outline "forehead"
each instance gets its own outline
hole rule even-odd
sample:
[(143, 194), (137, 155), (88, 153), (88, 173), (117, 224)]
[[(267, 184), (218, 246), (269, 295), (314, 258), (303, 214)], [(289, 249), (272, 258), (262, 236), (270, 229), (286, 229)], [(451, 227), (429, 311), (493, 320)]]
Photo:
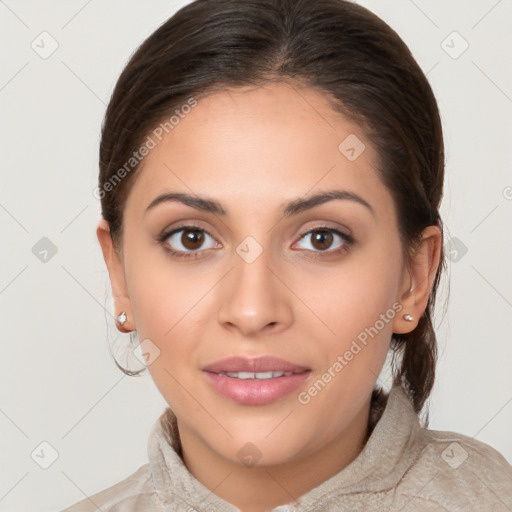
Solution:
[(358, 125), (346, 119), (332, 108), (327, 98), (316, 90), (283, 83), (255, 87), (234, 88), (200, 98), (194, 107), (174, 118), (176, 122), (158, 137), (150, 133), (155, 144), (136, 172), (140, 174), (133, 187), (126, 206), (141, 207), (148, 204), (157, 194), (172, 191), (238, 199), (247, 206), (253, 201), (273, 203), (303, 195), (319, 186), (323, 188), (342, 187), (357, 193), (363, 192), (369, 200), (379, 201), (378, 194), (384, 192), (376, 171), (376, 153)]

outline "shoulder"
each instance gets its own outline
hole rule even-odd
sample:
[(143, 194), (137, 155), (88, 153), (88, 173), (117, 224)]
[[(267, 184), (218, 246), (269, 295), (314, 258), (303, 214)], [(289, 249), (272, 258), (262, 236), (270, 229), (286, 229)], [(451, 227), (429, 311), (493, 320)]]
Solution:
[(149, 464), (144, 464), (133, 473), (123, 480), (97, 493), (85, 498), (62, 511), (63, 512), (95, 512), (100, 509), (103, 512), (129, 512), (143, 510), (154, 512), (160, 511), (156, 494), (152, 481)]
[(420, 504), (429, 504), (433, 510), (481, 510), (504, 511), (512, 509), (512, 467), (502, 454), (488, 444), (462, 434), (448, 431), (440, 431), (420, 428), (417, 440), (423, 447), (403, 476), (398, 486), (404, 507), (403, 512), (410, 510), (417, 510)]

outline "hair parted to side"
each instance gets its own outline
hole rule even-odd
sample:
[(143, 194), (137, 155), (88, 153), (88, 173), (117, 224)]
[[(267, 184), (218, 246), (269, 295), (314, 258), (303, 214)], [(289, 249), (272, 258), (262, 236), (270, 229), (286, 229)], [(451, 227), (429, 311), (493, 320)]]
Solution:
[[(102, 128), (99, 164), (99, 181), (102, 215), (108, 223), (116, 249), (122, 251), (123, 209), (128, 194), (137, 176), (138, 162), (133, 163), (131, 171), (126, 173), (126, 164), (153, 130), (194, 98), (239, 86), (263, 86), (267, 83), (287, 82), (296, 87), (309, 87), (323, 94), (333, 108), (347, 118), (358, 123), (378, 153), (380, 178), (391, 193), (397, 209), (399, 228), (405, 260), (409, 261), (422, 230), (432, 224), (444, 228), (439, 213), (444, 175), (444, 148), (441, 122), (434, 94), (423, 72), (398, 34), (381, 19), (365, 8), (346, 0), (197, 0), (180, 9), (143, 42), (131, 57), (118, 80), (107, 108)], [(434, 303), (441, 274), (445, 267), (444, 252), (441, 248), (441, 262), (436, 273), (427, 307), (416, 328), (410, 334), (393, 334), (393, 382), (401, 384), (409, 395), (416, 413), (420, 412), (433, 387), (437, 358), (437, 343), (433, 325)], [(384, 407), (387, 397), (382, 388), (375, 387), (372, 397), (380, 408)], [(112, 186), (106, 187), (123, 167), (123, 178)], [(117, 367), (131, 375), (138, 374), (120, 367), (116, 360)]]

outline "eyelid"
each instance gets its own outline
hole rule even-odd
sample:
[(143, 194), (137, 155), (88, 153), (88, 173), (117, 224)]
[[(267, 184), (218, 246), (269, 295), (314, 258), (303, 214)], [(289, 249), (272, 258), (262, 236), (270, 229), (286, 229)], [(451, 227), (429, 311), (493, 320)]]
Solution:
[[(170, 237), (178, 232), (182, 231), (187, 230), (193, 231), (194, 230), (203, 232), (218, 243), (215, 236), (207, 229), (199, 225), (187, 223), (179, 226), (174, 227), (171, 229), (162, 231), (162, 232), (158, 237), (158, 241), (164, 242)], [(199, 250), (195, 252), (201, 252)], [(193, 252), (195, 251), (191, 251), (189, 252)]]
[(195, 230), (203, 232), (218, 244), (216, 237), (211, 234), (209, 230), (200, 225), (198, 221), (189, 222), (183, 221), (182, 225), (175, 226), (172, 228), (167, 228), (162, 231), (160, 235), (157, 236), (157, 241), (162, 247), (164, 251), (171, 255), (177, 262), (180, 261), (186, 262), (187, 261), (196, 259), (201, 257), (201, 254), (209, 249), (202, 249), (189, 251), (177, 250), (173, 249), (167, 242), (168, 239), (175, 234), (181, 231), (190, 230), (190, 231)]
[(342, 246), (334, 249), (328, 249), (324, 251), (313, 251), (306, 249), (307, 251), (319, 254), (334, 254), (340, 251), (346, 250), (354, 244), (355, 240), (352, 235), (345, 232), (339, 228), (330, 226), (323, 225), (325, 226), (317, 226), (310, 229), (303, 233), (300, 237), (298, 241), (299, 242), (309, 235), (309, 234), (321, 231), (326, 231), (338, 236), (343, 240)]
[(301, 240), (305, 236), (313, 232), (322, 231), (324, 230), (338, 234), (349, 240), (353, 241), (353, 236), (352, 238), (351, 232), (347, 227), (345, 232), (342, 228), (328, 225), (322, 225), (320, 226), (314, 226), (308, 229), (300, 235)]
[(211, 230), (205, 226), (202, 221), (198, 220), (185, 220), (181, 221), (178, 221), (178, 224), (171, 227), (167, 227), (162, 230), (161, 231), (157, 238), (159, 239), (166, 238), (179, 231), (184, 229), (197, 230), (203, 231), (211, 237), (215, 239), (218, 238), (213, 235)]

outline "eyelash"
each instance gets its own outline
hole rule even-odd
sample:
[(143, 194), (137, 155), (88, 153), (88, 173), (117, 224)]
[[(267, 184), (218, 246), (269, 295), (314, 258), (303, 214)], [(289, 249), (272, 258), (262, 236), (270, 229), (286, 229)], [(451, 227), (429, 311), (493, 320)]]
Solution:
[[(164, 233), (158, 237), (158, 241), (168, 253), (177, 258), (196, 258), (203, 250), (198, 250), (194, 252), (186, 252), (171, 250), (166, 243), (165, 243), (169, 237), (181, 231), (189, 230), (190, 231), (199, 231), (205, 233), (209, 236), (214, 239), (213, 235), (207, 230), (198, 226), (190, 225), (184, 225)], [(355, 242), (353, 237), (335, 228), (327, 226), (318, 226), (302, 234), (299, 240), (301, 240), (308, 235), (316, 232), (325, 231), (338, 235), (343, 240), (344, 244), (340, 247), (334, 250), (316, 251), (311, 251), (320, 255), (325, 254), (332, 255), (347, 252)], [(324, 256), (314, 256), (315, 258)]]

